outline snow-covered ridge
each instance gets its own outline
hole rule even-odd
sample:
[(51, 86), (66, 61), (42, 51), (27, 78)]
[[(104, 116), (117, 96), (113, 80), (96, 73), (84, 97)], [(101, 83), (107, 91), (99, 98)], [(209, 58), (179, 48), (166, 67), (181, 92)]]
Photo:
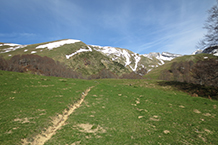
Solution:
[(104, 46), (104, 47), (92, 45), (94, 48), (94, 50), (101, 52), (107, 55), (108, 56), (112, 55), (115, 56), (111, 59), (114, 60), (115, 60), (119, 58), (120, 57), (124, 57), (126, 61), (125, 62), (125, 66), (129, 65), (131, 64), (130, 57), (131, 57), (127, 50), (123, 49), (113, 48), (115, 47)]
[(177, 54), (175, 54), (167, 52), (162, 52), (162, 54), (161, 55), (165, 57), (169, 57), (174, 58), (182, 56), (183, 55)]
[[(163, 65), (165, 62), (163, 61), (170, 61), (175, 58), (178, 57), (182, 56), (183, 55), (168, 53), (169, 52), (164, 52), (160, 54), (161, 53), (152, 52), (148, 54), (140, 55), (136, 53), (134, 53), (125, 49), (117, 48), (106, 46), (102, 47), (102, 46), (91, 45), (94, 49), (95, 50), (100, 52), (110, 57), (114, 61), (120, 61), (120, 60), (124, 61), (125, 66), (129, 66), (130, 67), (132, 71), (137, 71), (140, 67), (142, 68), (146, 68), (140, 61), (142, 57), (146, 57), (152, 60), (155, 58), (159, 60), (159, 61), (158, 65), (155, 65), (153, 66), (158, 67), (159, 65)], [(147, 66), (153, 68), (152, 66)]]
[(70, 44), (78, 42), (82, 42), (80, 40), (68, 39), (66, 40), (62, 40), (54, 42), (53, 42), (46, 44), (37, 46), (36, 49), (42, 48), (46, 48), (50, 50), (55, 49), (53, 48), (57, 48), (66, 44)]
[[(100, 52), (108, 56), (110, 56), (113, 61), (121, 59), (124, 60), (125, 67), (128, 66), (133, 70), (131, 71), (135, 71), (137, 70), (139, 61), (141, 60), (141, 56), (136, 53), (134, 53), (125, 49), (118, 48), (106, 46), (102, 47), (102, 46), (91, 45), (94, 49), (95, 50)], [(134, 58), (135, 62), (130, 61), (133, 60)], [(130, 66), (133, 65), (134, 65), (134, 67)]]
[(0, 44), (0, 46), (6, 46), (4, 45), (11, 46), (16, 46), (21, 44), (19, 44), (7, 43), (3, 43), (5, 44)]
[(91, 53), (92, 49), (88, 46), (86, 46), (90, 49), (85, 49), (81, 48), (77, 51), (69, 55), (66, 55), (67, 60), (68, 59), (73, 56), (77, 54), (82, 52), (86, 52), (90, 51)]
[(212, 46), (207, 48), (203, 50), (199, 49), (193, 52), (192, 55), (194, 55), (202, 53), (212, 54), (216, 56), (218, 56), (218, 46), (214, 45), (216, 46)]
[(191, 54), (194, 55), (202, 53), (203, 50), (198, 49)]
[(218, 46), (212, 46), (210, 47), (209, 47), (203, 50), (202, 53), (206, 53), (216, 55), (214, 56), (218, 56)]
[(178, 57), (183, 56), (179, 54), (175, 54), (167, 52), (163, 52), (160, 54), (161, 53), (152, 52), (148, 54), (144, 54), (143, 56), (151, 59), (154, 57), (159, 60), (160, 60), (163, 65), (165, 63), (162, 61), (170, 61), (175, 58)]

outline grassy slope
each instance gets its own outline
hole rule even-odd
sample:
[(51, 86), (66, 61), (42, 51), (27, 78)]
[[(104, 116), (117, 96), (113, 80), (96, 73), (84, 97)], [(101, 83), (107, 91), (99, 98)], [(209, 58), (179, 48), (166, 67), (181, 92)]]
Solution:
[(174, 59), (171, 61), (165, 63), (164, 65), (160, 66), (159, 67), (154, 69), (144, 76), (147, 78), (157, 79), (163, 70), (169, 70), (172, 64), (175, 62), (180, 63), (178, 62), (187, 61), (192, 61), (196, 63), (196, 62), (200, 60), (204, 60), (204, 57), (208, 57), (208, 59), (212, 58), (216, 58), (218, 57), (211, 54), (207, 54), (203, 53), (202, 54), (192, 55), (187, 55), (180, 57), (178, 57)]
[[(210, 100), (199, 98), (192, 98), (186, 94), (174, 91), (171, 92), (157, 89), (123, 85), (126, 83), (115, 80), (104, 80), (99, 82), (99, 85), (92, 90), (86, 98), (86, 103), (80, 108), (69, 119), (67, 125), (62, 128), (47, 144), (70, 144), (74, 142), (81, 141), (80, 144), (157, 144), (161, 143), (166, 144), (186, 144), (190, 143), (195, 144), (204, 144), (205, 142), (209, 143), (216, 144), (217, 140), (217, 133), (218, 129), (217, 124), (217, 110), (212, 107), (218, 104), (216, 101), (212, 102)], [(82, 128), (76, 127), (79, 124), (92, 124), (94, 127), (99, 125), (107, 131), (104, 134), (101, 129), (94, 133), (81, 132)], [(194, 108), (202, 112), (198, 114), (194, 112)], [(210, 112), (211, 116), (203, 116)], [(136, 101), (140, 102), (138, 105)]]
[[(46, 144), (71, 144), (78, 141), (82, 144), (154, 144), (162, 143), (165, 144), (216, 144), (218, 141), (217, 111), (218, 107), (218, 102), (202, 98), (194, 98), (184, 93), (165, 87), (157, 86), (155, 81), (139, 80), (95, 80), (89, 81), (57, 78), (53, 77), (47, 77), (11, 72), (0, 71), (0, 84), (1, 88), (0, 107), (0, 144), (17, 144), (23, 138), (31, 138), (49, 126), (50, 117), (55, 116), (56, 113), (61, 113), (70, 104), (79, 98), (84, 90), (91, 86), (95, 86), (86, 97), (81, 107), (76, 110), (69, 118), (66, 125), (61, 128)], [(81, 124), (89, 124), (92, 128), (85, 131), (77, 125)], [(14, 121), (14, 119), (23, 119), (27, 117), (30, 122), (21, 123), (25, 121)]]
[[(18, 144), (22, 138), (30, 137), (35, 135), (41, 132), (43, 128), (48, 127), (49, 122), (51, 121), (50, 117), (54, 116), (58, 113), (61, 113), (68, 105), (73, 103), (81, 97), (81, 93), (91, 85), (93, 84), (93, 82), (82, 80), (66, 79), (51, 77), (46, 77), (34, 75), (3, 71), (0, 71), (0, 135), (0, 144)], [(30, 121), (25, 123), (25, 119), (26, 118)]]

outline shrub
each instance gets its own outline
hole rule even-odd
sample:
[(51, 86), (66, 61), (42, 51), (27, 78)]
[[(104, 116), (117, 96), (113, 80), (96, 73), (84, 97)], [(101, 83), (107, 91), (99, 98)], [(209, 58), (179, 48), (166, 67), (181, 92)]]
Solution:
[(52, 76), (70, 78), (81, 78), (83, 77), (76, 72), (64, 65), (64, 64), (57, 61), (56, 63), (53, 59), (46, 56), (42, 57), (37, 55), (29, 54), (25, 54), (27, 55), (16, 55), (14, 56), (9, 60), (8, 61), (1, 57), (0, 58), (0, 69), (3, 70), (13, 71), (20, 72), (31, 72), (31, 73), (43, 75), (48, 76)]
[(139, 75), (134, 72), (132, 72), (128, 74), (124, 74), (119, 78), (124, 79), (143, 79), (143, 77)]

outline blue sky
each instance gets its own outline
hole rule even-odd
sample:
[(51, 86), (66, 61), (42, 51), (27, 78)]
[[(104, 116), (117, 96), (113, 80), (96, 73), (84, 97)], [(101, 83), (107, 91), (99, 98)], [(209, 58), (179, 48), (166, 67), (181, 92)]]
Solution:
[(216, 0), (0, 0), (1, 5), (0, 14), (0, 42), (24, 44), (32, 44), (63, 39), (77, 39), (82, 41), (87, 44), (118, 47), (125, 48), (137, 53), (143, 54), (151, 52), (168, 52), (182, 54), (189, 54), (196, 50), (196, 45), (206, 32), (207, 31), (202, 28), (208, 16), (207, 10), (216, 4)]

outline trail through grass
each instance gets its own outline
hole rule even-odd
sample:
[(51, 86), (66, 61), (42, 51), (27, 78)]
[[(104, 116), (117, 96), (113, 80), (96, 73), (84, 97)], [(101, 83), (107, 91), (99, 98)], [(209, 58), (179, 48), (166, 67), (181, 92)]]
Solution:
[(94, 84), (93, 82), (82, 80), (67, 79), (52, 77), (48, 77), (26, 74), (12, 72), (0, 71), (0, 131), (0, 144), (21, 144), (21, 139), (28, 138), (28, 141), (32, 141), (32, 138), (43, 131), (45, 131), (47, 127), (52, 125), (52, 117), (54, 117), (58, 114), (61, 114), (63, 110), (67, 109), (70, 104), (74, 104), (76, 102), (81, 98), (81, 94), (88, 88)]
[(91, 87), (85, 91), (82, 96), (81, 99), (74, 104), (70, 105), (69, 108), (64, 110), (62, 114), (59, 114), (55, 117), (52, 120), (53, 123), (51, 127), (50, 125), (46, 130), (34, 137), (34, 141), (33, 142), (29, 142), (28, 139), (24, 139), (22, 140), (24, 145), (32, 144), (35, 145), (42, 145), (52, 137), (56, 132), (56, 131), (62, 127), (68, 118), (75, 110), (75, 109), (79, 108), (81, 104), (84, 100), (88, 93), (93, 87)]
[(217, 107), (217, 102), (201, 98), (193, 98), (181, 92), (172, 92), (150, 88), (127, 86), (116, 84), (117, 80), (111, 80), (107, 83), (109, 80), (103, 80), (91, 91), (80, 108), (71, 116), (69, 118), (66, 125), (50, 140), (45, 144), (70, 144), (74, 143), (87, 144), (205, 144), (207, 143), (216, 144), (217, 140)]
[(46, 131), (48, 127), (53, 125), (52, 119), (59, 114), (63, 114), (63, 110), (68, 109), (70, 104), (76, 103), (81, 97), (82, 93), (89, 87), (94, 86), (85, 98), (83, 102), (68, 118), (65, 122), (44, 145), (57, 144), (63, 145), (82, 144), (162, 144), (216, 144), (218, 141), (218, 121), (217, 117), (218, 101), (196, 97), (192, 97), (184, 93), (165, 86), (159, 86), (154, 82), (146, 80), (95, 80), (89, 81), (39, 76), (9, 72), (0, 71), (0, 95), (0, 144), (21, 144), (21, 140), (25, 138), (29, 142), (33, 142), (36, 136)]

